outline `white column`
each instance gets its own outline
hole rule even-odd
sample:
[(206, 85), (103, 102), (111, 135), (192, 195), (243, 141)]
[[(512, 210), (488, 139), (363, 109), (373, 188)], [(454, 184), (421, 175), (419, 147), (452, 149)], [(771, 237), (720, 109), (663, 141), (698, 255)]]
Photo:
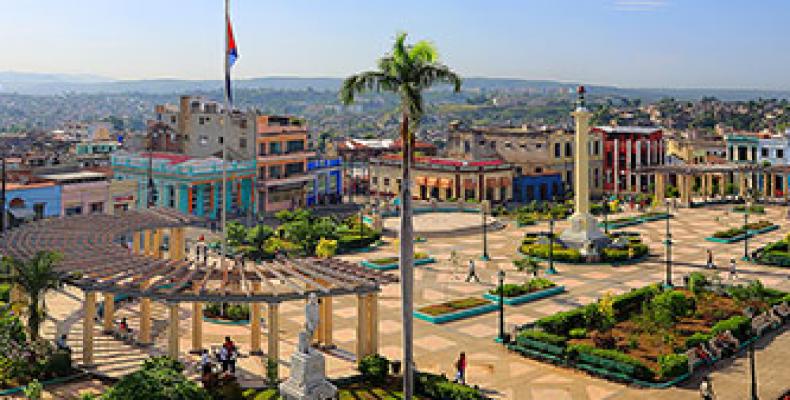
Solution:
[(619, 193), (619, 139), (614, 139), (614, 172), (613, 170), (614, 178), (614, 193), (616, 197)]
[(626, 185), (626, 192), (633, 192), (632, 183), (632, 171), (631, 167), (632, 153), (632, 142), (633, 141), (629, 140), (625, 142), (626, 148), (626, 156), (625, 160), (626, 164), (625, 168), (626, 174), (625, 173)]

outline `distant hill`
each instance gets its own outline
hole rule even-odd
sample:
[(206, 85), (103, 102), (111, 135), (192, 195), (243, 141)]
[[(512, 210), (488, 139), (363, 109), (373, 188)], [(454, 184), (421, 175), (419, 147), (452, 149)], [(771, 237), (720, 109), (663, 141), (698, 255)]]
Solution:
[[(0, 92), (39, 95), (51, 95), (71, 92), (96, 94), (101, 93), (115, 94), (126, 93), (170, 94), (217, 90), (222, 88), (222, 80), (191, 80), (169, 79), (133, 80), (116, 80), (99, 76), (78, 74), (46, 74), (0, 71)], [(746, 89), (685, 89), (663, 88), (620, 88), (612, 86), (588, 85), (591, 95), (637, 98), (647, 101), (668, 97), (685, 100), (696, 100), (706, 96), (712, 96), (722, 100), (746, 100), (760, 98), (790, 98), (790, 91)], [(576, 87), (579, 83), (553, 81), (500, 78), (468, 77), (464, 81), (463, 89), (470, 91), (509, 90), (528, 90), (550, 92), (570, 91)], [(337, 91), (342, 83), (342, 78), (261, 77), (257, 78), (234, 80), (234, 87), (256, 89)]]

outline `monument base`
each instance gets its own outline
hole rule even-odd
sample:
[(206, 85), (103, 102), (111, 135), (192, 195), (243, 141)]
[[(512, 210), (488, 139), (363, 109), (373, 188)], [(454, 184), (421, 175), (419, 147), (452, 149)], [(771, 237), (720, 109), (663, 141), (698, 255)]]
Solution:
[(280, 394), (286, 400), (330, 400), (335, 398), (337, 394), (337, 388), (326, 379), (325, 370), (325, 361), (322, 354), (314, 350), (310, 349), (307, 353), (297, 351), (292, 355), (291, 360), (290, 377), (284, 382), (279, 385)]
[(579, 250), (581, 255), (589, 259), (596, 259), (600, 257), (602, 249), (606, 247), (611, 243), (611, 239), (601, 231), (597, 224), (597, 219), (590, 214), (575, 214), (569, 218), (571, 226), (560, 234), (560, 239), (565, 246)]

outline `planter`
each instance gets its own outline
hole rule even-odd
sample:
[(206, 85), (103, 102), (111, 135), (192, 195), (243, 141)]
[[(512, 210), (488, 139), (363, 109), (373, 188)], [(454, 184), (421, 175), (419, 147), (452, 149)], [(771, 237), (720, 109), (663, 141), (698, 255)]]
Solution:
[(498, 305), (494, 303), (490, 303), (479, 306), (453, 312), (434, 316), (418, 311), (413, 312), (414, 317), (435, 324), (441, 324), (467, 318), (484, 314), (494, 311), (498, 309)]
[(741, 241), (748, 237), (750, 238), (755, 236), (761, 234), (773, 231), (779, 229), (779, 225), (773, 225), (761, 229), (755, 230), (749, 232), (729, 238), (725, 238), (707, 237), (704, 239), (711, 242), (729, 244)]
[[(399, 268), (399, 263), (397, 262), (386, 264), (378, 264), (371, 262), (367, 260), (360, 261), (361, 266), (372, 269), (380, 271), (385, 271), (397, 269)], [(431, 257), (414, 259), (414, 266), (424, 265), (436, 262), (435, 258)]]
[[(547, 297), (562, 293), (566, 290), (564, 286), (556, 286), (553, 287), (513, 297), (504, 297), (503, 302), (508, 305), (517, 305), (541, 299)], [(488, 300), (495, 302), (499, 301), (500, 296), (489, 293), (485, 293), (483, 297)]]

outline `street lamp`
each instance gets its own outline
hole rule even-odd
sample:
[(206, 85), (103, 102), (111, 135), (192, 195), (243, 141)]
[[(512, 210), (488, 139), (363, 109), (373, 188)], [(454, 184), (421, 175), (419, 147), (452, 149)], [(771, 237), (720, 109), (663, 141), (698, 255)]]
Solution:
[(666, 274), (665, 287), (670, 288), (672, 287), (672, 271), (671, 273), (672, 265), (672, 252), (671, 248), (672, 244), (672, 238), (670, 230), (670, 204), (668, 200), (666, 203), (666, 211), (667, 215), (666, 224), (665, 240), (664, 243), (666, 247)]
[(609, 234), (608, 221), (609, 206), (606, 193), (604, 193), (603, 196), (603, 203), (604, 223), (604, 227), (605, 233), (608, 237)]
[(481, 203), (482, 226), (483, 238), (483, 253), (480, 259), (484, 261), (489, 261), (490, 259), (488, 252), (487, 241), (487, 235), (486, 212), (486, 203)]
[(749, 252), (749, 237), (750, 233), (748, 227), (749, 222), (748, 221), (749, 214), (751, 203), (750, 201), (751, 197), (750, 190), (746, 191), (747, 198), (745, 202), (744, 215), (744, 225), (743, 227), (745, 231), (744, 242), (744, 250), (743, 261), (750, 261)]
[(504, 283), (505, 273), (503, 269), (500, 269), (497, 274), (498, 280), (499, 296), (498, 300), (499, 312), (499, 333), (498, 337), (497, 342), (505, 344), (504, 314)]
[(549, 250), (548, 254), (549, 256), (549, 264), (547, 269), (545, 273), (548, 275), (553, 275), (558, 273), (554, 266), (553, 254), (554, 238), (554, 219), (553, 214), (550, 213), (549, 228)]

